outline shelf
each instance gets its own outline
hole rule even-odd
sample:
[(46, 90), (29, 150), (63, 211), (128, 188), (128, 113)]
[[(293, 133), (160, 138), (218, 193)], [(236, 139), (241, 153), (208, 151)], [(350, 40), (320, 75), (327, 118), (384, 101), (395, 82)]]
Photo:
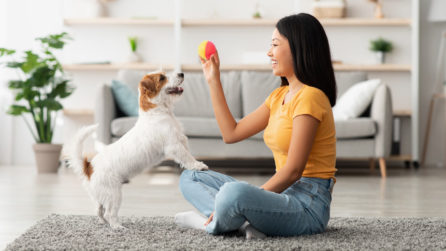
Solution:
[(71, 19), (64, 19), (64, 24), (68, 26), (73, 25), (143, 25), (166, 26), (174, 25), (174, 21), (170, 20), (152, 19), (146, 18), (148, 19), (142, 18), (73, 18)]
[[(148, 25), (169, 26), (174, 24), (174, 20), (165, 20), (152, 18), (70, 18), (68, 19), (64, 19), (64, 24), (68, 26), (75, 25)], [(367, 18), (340, 18), (336, 19), (320, 19), (321, 24), (325, 26), (411, 26), (411, 19), (397, 18), (385, 18), (381, 19)], [(277, 23), (278, 19), (182, 19), (181, 22), (182, 26), (187, 27), (214, 26), (273, 26)]]
[(278, 20), (274, 19), (183, 19), (182, 22), (182, 26), (186, 27), (211, 26), (275, 26)]
[(63, 112), (64, 116), (92, 116), (94, 115), (94, 111), (90, 109), (63, 109)]
[(149, 63), (115, 63), (111, 64), (65, 64), (63, 65), (63, 69), (69, 71), (88, 71), (92, 70), (107, 71), (124, 69), (143, 70), (159, 70), (161, 65), (163, 70), (173, 70), (174, 67), (171, 65), (147, 64)]
[(394, 110), (393, 113), (394, 116), (399, 117), (411, 117), (412, 115), (412, 111), (410, 110)]
[[(210, 26), (275, 26), (278, 20), (276, 19), (210, 19), (183, 19), (181, 24), (185, 27)], [(320, 19), (321, 24), (325, 26), (411, 26), (411, 19), (401, 19), (397, 18), (385, 19), (376, 19), (354, 18), (341, 18), (337, 19)]]
[[(377, 71), (386, 72), (411, 71), (411, 65), (390, 64), (370, 65), (339, 64), (333, 64), (334, 70), (337, 71)], [(264, 71), (271, 70), (271, 65), (267, 64), (232, 64), (228, 65), (221, 65), (220, 69), (224, 71), (227, 70), (257, 70)], [(197, 71), (202, 69), (201, 65), (195, 64), (183, 64), (182, 67), (183, 71)]]
[(362, 65), (358, 64), (333, 64), (334, 68), (334, 70), (341, 71), (372, 71), (391, 72), (406, 71), (410, 72), (411, 70), (411, 65), (407, 64), (366, 64)]
[(382, 18), (384, 19), (371, 18), (365, 19), (367, 18), (344, 18), (342, 19), (321, 19), (320, 21), (322, 25), (327, 26), (411, 26), (412, 19), (394, 18)]
[(410, 161), (412, 160), (412, 156), (409, 154), (403, 154), (399, 155), (392, 155), (388, 157), (386, 157), (387, 160), (394, 161)]
[[(115, 63), (111, 64), (67, 64), (63, 65), (64, 70), (73, 71), (103, 70), (118, 70), (123, 69), (146, 70), (156, 70), (160, 69), (160, 65), (156, 64), (140, 63)], [(340, 64), (337, 63), (333, 65), (335, 71), (371, 71), (386, 72), (411, 71), (411, 66), (402, 64), (390, 64), (368, 65)], [(266, 71), (271, 70), (271, 65), (267, 64), (230, 64), (226, 65), (221, 65), (221, 71), (236, 70), (251, 70)], [(201, 71), (201, 65), (197, 64), (182, 64), (182, 71)], [(174, 69), (173, 65), (162, 65), (162, 70), (172, 70)]]
[[(227, 65), (222, 65), (220, 66), (220, 70), (224, 71), (237, 70), (250, 70), (267, 71), (271, 71), (271, 65), (269, 64), (229, 64)], [(183, 71), (201, 71), (202, 69), (201, 65), (197, 64), (183, 64), (181, 67)]]

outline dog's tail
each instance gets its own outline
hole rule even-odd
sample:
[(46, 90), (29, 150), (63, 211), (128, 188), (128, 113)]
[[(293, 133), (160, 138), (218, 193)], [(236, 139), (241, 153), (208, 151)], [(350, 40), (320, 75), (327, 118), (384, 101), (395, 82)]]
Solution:
[(95, 132), (98, 126), (97, 124), (81, 128), (76, 134), (70, 144), (66, 147), (65, 151), (68, 158), (68, 165), (73, 168), (74, 171), (80, 175), (89, 179), (93, 171), (91, 164), (88, 162), (87, 158), (83, 158), (82, 154), (83, 152), (83, 143), (89, 136)]

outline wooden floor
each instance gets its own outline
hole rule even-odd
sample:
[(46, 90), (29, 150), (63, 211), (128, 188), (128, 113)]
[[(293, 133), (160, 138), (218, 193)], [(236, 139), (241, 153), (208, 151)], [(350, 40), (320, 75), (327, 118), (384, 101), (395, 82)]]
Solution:
[[(378, 172), (371, 174), (367, 168), (358, 169), (338, 168), (337, 182), (334, 191), (331, 216), (395, 216), (412, 217), (433, 216), (446, 217), (446, 168), (430, 168), (415, 170), (400, 168), (388, 168), (388, 179), (381, 179)], [(52, 213), (69, 214), (94, 215), (95, 210), (93, 204), (82, 187), (79, 178), (73, 174), (71, 170), (64, 168), (57, 174), (37, 175), (34, 167), (6, 166), (0, 166), (0, 250), (40, 219)], [(178, 188), (179, 170), (169, 167), (160, 167), (153, 171), (142, 174), (134, 178), (130, 184), (124, 186), (122, 206), (120, 212), (120, 216), (172, 216), (177, 212), (194, 209), (183, 198)], [(268, 179), (269, 175), (253, 174), (238, 174), (233, 176), (240, 180), (244, 180), (255, 185), (260, 185)]]

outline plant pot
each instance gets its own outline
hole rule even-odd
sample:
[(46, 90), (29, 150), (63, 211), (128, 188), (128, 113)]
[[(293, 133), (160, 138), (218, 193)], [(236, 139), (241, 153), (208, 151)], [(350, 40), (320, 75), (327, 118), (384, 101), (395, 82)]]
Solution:
[(375, 53), (376, 59), (378, 64), (384, 64), (385, 62), (385, 53), (381, 51), (379, 51)]
[(136, 52), (131, 52), (127, 58), (127, 62), (134, 63), (142, 62), (142, 57)]
[(55, 144), (39, 143), (33, 145), (38, 173), (57, 173), (59, 165), (59, 160), (62, 148), (62, 144)]

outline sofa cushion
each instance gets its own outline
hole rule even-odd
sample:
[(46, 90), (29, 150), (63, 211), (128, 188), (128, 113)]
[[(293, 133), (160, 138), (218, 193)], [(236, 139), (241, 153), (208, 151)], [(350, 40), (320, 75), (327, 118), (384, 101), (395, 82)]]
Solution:
[[(213, 118), (214, 114), (210, 97), (208, 84), (205, 79), (203, 73), (191, 72), (186, 72), (183, 84), (184, 90), (182, 96), (175, 105), (174, 111), (175, 115), (183, 117), (202, 117)], [(221, 80), (223, 89), (230, 111), (235, 118), (241, 117), (242, 114), (240, 82), (240, 72), (221, 72)]]
[(139, 108), (137, 93), (136, 93), (127, 85), (116, 80), (112, 80), (112, 84), (111, 87), (114, 98), (116, 101), (118, 108), (127, 116), (138, 116), (138, 112)]
[(134, 126), (137, 120), (137, 117), (121, 117), (123, 118), (118, 118), (113, 120), (111, 124), (111, 131), (112, 135), (116, 137), (120, 137), (124, 135), (127, 132)]
[[(183, 126), (184, 132), (187, 136), (194, 137), (208, 137), (221, 138), (221, 134), (217, 123), (215, 118), (196, 117), (177, 117), (177, 118)], [(135, 124), (137, 120), (137, 117), (124, 117), (122, 118), (118, 118), (112, 121), (111, 127), (111, 131), (113, 136), (120, 137), (130, 130)]]
[(143, 77), (148, 72), (144, 71), (136, 70), (132, 70), (122, 69), (124, 70), (119, 70), (117, 74), (117, 80), (125, 84), (130, 87), (132, 91), (136, 93), (137, 96), (138, 94), (138, 87), (139, 83)]
[(338, 98), (342, 96), (345, 92), (347, 90), (352, 86), (357, 83), (367, 80), (367, 74), (363, 72), (335, 72), (335, 76), (337, 87), (337, 96)]
[(177, 117), (177, 118), (183, 126), (184, 132), (188, 137), (206, 137), (221, 138), (221, 134), (217, 123), (215, 118), (194, 117)]
[[(177, 117), (183, 127), (186, 136), (191, 137), (203, 137), (222, 138), (221, 133), (216, 120), (213, 118), (188, 117)], [(251, 139), (263, 140), (263, 132), (261, 132), (252, 136)], [(236, 120), (237, 121), (241, 120), (238, 117)]]
[(241, 74), (242, 91), (243, 107), (243, 116), (245, 116), (257, 109), (265, 100), (269, 96), (272, 91), (280, 86), (281, 81), (280, 77), (273, 75), (272, 72), (247, 71), (243, 71)]
[[(221, 133), (215, 118), (191, 117), (175, 117), (179, 120), (183, 127), (185, 135), (189, 137), (202, 137), (217, 138), (221, 138)], [(114, 137), (121, 137), (133, 127), (137, 121), (137, 117), (124, 117), (122, 118), (118, 118), (112, 121), (111, 128), (111, 132)], [(262, 132), (253, 136), (252, 139), (263, 140), (263, 134)], [(239, 121), (238, 117), (236, 120)]]
[(335, 120), (344, 120), (358, 117), (369, 107), (375, 92), (381, 81), (380, 79), (373, 79), (365, 81), (353, 85), (339, 98), (336, 104), (333, 108), (333, 114)]
[(354, 118), (352, 119), (335, 121), (336, 135), (336, 139), (345, 139), (360, 138), (371, 137), (375, 135), (377, 131), (376, 127), (376, 123), (370, 118)]

